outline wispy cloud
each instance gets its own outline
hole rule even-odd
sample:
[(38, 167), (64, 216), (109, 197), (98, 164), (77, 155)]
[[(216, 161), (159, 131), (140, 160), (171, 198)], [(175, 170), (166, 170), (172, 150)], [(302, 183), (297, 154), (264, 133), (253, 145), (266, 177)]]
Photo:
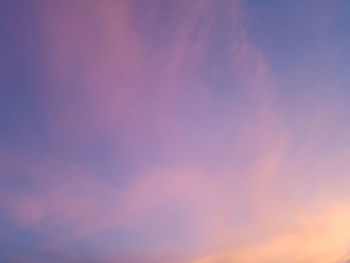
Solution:
[[(271, 54), (256, 43), (249, 28), (250, 14), (244, 1), (156, 1), (122, 1), (47, 1), (36, 6), (41, 49), (33, 63), (40, 73), (34, 91), (43, 110), (44, 137), (41, 142), (25, 149), (17, 146), (4, 148), (0, 153), (0, 180), (1, 213), (12, 221), (16, 228), (29, 229), (41, 238), (36, 253), (52, 253), (56, 257), (79, 262), (80, 254), (71, 250), (92, 249), (97, 262), (191, 262), (200, 263), (247, 262), (317, 262), (332, 263), (347, 257), (350, 234), (346, 227), (349, 217), (345, 186), (337, 192), (332, 188), (328, 174), (334, 173), (347, 185), (346, 147), (330, 147), (333, 137), (341, 131), (339, 122), (332, 120), (341, 110), (334, 75), (326, 74), (313, 80), (299, 72), (308, 68), (312, 62), (292, 71), (290, 75), (300, 77), (293, 81), (271, 65)], [(311, 110), (293, 115), (293, 103), (284, 89), (291, 90), (295, 85), (304, 90), (314, 84), (324, 93), (315, 105), (309, 105), (310, 99), (304, 94), (300, 107)]]

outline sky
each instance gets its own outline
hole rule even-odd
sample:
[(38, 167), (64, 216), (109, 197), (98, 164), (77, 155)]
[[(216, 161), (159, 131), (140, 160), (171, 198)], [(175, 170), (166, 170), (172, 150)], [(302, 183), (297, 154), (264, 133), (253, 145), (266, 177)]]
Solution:
[(0, 0), (0, 262), (5, 263), (326, 263), (350, 263), (350, 88), (350, 18), (350, 2), (345, 0), (265, 0)]

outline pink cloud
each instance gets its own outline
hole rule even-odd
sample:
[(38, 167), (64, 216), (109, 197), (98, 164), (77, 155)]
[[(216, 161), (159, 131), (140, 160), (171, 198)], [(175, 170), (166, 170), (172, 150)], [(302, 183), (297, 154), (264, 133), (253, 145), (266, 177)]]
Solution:
[[(41, 10), (46, 47), (42, 64), (45, 85), (40, 89), (48, 113), (50, 134), (52, 141), (81, 146), (95, 140), (107, 141), (129, 167), (133, 166), (134, 156), (149, 155), (147, 145), (156, 145), (164, 161), (151, 161), (140, 169), (135, 169), (121, 185), (108, 182), (103, 175), (92, 171), (84, 161), (69, 160), (53, 153), (39, 154), (34, 150), (24, 154), (5, 154), (0, 157), (11, 169), (27, 175), (37, 187), (19, 194), (4, 189), (7, 200), (0, 203), (6, 212), (21, 226), (53, 229), (49, 235), (53, 244), (45, 244), (48, 250), (116, 228), (135, 235), (157, 224), (158, 217), (165, 208), (172, 208), (186, 219), (184, 223), (191, 231), (187, 237), (193, 250), (178, 257), (204, 258), (194, 262), (220, 263), (238, 258), (240, 262), (270, 262), (300, 251), (300, 259), (321, 260), (316, 254), (315, 248), (321, 249), (326, 263), (345, 253), (345, 241), (349, 238), (348, 234), (338, 236), (337, 224), (344, 226), (348, 216), (345, 208), (328, 212), (315, 219), (305, 211), (306, 222), (294, 222), (295, 232), (286, 233), (268, 222), (273, 218), (286, 218), (282, 215), (295, 212), (290, 206), (283, 208), (285, 203), (293, 203), (293, 195), (280, 197), (277, 187), (285, 182), (285, 171), (290, 163), (290, 146), (295, 138), (276, 106), (278, 82), (263, 53), (250, 42), (242, 22), (245, 17), (240, 1), (232, 1), (223, 12), (231, 19), (227, 34), (234, 35), (223, 49), (215, 36), (215, 24), (222, 14), (212, 12), (218, 3), (207, 1), (183, 1), (184, 6), (178, 10), (184, 13), (171, 35), (171, 40), (158, 49), (150, 43), (155, 14), (159, 12), (155, 3), (151, 4), (149, 16), (138, 18), (130, 1), (103, 1), (99, 4), (89, 0), (72, 2), (64, 0), (59, 2), (44, 4)], [(228, 102), (216, 101), (207, 72), (215, 63), (209, 54), (221, 48), (229, 69), (222, 69), (235, 78), (237, 84), (226, 83), (238, 99)], [(325, 128), (328, 122), (316, 122), (308, 136), (319, 135), (315, 130)], [(318, 230), (326, 241), (329, 237), (334, 243), (327, 249), (328, 242), (317, 243)], [(158, 247), (175, 247), (180, 244), (167, 244), (162, 240), (156, 240)], [(294, 170), (290, 168), (287, 178), (294, 180)], [(68, 229), (57, 234), (57, 226)], [(218, 109), (225, 106), (225, 114)], [(249, 244), (242, 247), (241, 240)], [(142, 30), (138, 24), (145, 24)], [(316, 114), (310, 114), (312, 120)]]

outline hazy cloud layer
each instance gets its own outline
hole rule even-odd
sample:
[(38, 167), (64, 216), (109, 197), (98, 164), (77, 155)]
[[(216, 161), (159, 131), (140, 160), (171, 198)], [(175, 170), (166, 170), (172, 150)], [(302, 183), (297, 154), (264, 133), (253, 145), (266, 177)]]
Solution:
[(0, 79), (3, 90), (1, 101), (4, 111), (0, 116), (4, 125), (0, 132), (0, 228), (0, 240), (8, 249), (0, 251), (5, 262), (124, 262), (215, 263), (238, 262), (243, 263), (304, 262), (331, 263), (344, 262), (349, 255), (350, 230), (348, 224), (350, 217), (348, 188), (350, 167), (348, 163), (349, 143), (346, 93), (341, 70), (342, 39), (337, 29), (338, 4), (314, 0), (312, 5), (289, 1), (263, 4), (257, 1), (163, 0), (139, 1), (50, 0), (43, 2), (5, 1), (1, 4), (10, 16), (0, 12), (2, 37), (5, 41), (1, 49), (4, 58), (0, 64), (5, 73)]

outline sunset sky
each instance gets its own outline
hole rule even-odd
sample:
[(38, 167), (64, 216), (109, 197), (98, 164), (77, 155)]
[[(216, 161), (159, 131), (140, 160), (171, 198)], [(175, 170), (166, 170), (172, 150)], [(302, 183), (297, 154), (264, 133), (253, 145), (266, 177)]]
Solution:
[(342, 263), (350, 261), (350, 1), (345, 0), (0, 0), (0, 263)]

